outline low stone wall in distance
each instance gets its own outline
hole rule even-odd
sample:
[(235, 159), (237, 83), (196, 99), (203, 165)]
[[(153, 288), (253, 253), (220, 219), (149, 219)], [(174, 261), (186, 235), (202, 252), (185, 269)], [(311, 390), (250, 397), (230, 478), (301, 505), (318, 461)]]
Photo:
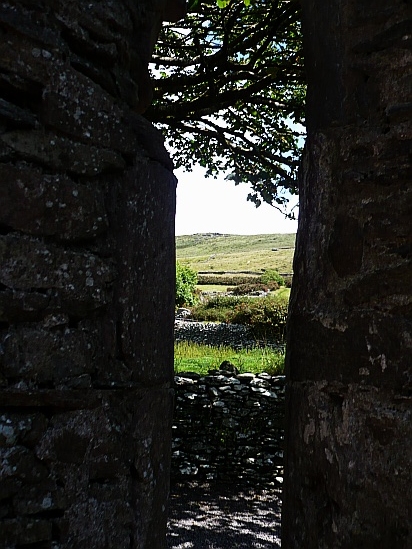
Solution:
[(173, 430), (172, 481), (179, 482), (189, 479), (212, 481), (258, 483), (282, 483), (283, 469), (284, 398), (285, 383), (284, 376), (271, 376), (265, 373), (255, 375), (250, 373), (234, 374), (228, 371), (212, 371), (204, 377), (194, 373), (181, 373), (175, 377), (176, 404), (174, 417)]

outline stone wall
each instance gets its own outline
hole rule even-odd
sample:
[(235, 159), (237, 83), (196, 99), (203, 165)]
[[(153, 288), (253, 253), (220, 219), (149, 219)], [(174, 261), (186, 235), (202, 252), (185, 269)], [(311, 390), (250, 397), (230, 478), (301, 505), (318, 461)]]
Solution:
[(175, 377), (176, 403), (173, 426), (172, 480), (176, 482), (183, 482), (188, 479), (237, 483), (264, 484), (282, 484), (283, 470), (284, 392), (284, 376), (256, 375), (247, 373), (238, 375), (220, 369), (205, 376), (191, 373), (182, 373)]
[(164, 13), (170, 11), (175, 17), (177, 7), (164, 2), (92, 0), (85, 3), (73, 0), (1, 2), (0, 21), (0, 377), (0, 547), (73, 548), (164, 548), (169, 476), (173, 365), (175, 177), (160, 135), (139, 115), (151, 99), (146, 64)]
[(411, 218), (412, 206), (412, 8), (410, 0), (361, 0), (303, 1), (304, 45), (308, 80), (307, 117), (308, 136), (301, 170), (300, 213), (294, 267), (294, 281), (290, 304), (287, 368), (286, 462), (281, 545), (285, 549), (412, 548), (412, 494), (408, 488), (412, 483), (412, 261)]

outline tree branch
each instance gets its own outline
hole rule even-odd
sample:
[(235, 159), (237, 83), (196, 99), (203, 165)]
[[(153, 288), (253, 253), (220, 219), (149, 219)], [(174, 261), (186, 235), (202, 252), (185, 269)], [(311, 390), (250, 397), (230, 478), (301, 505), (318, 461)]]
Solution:
[[(255, 161), (258, 159), (264, 164), (268, 166), (274, 172), (281, 176), (285, 180), (293, 184), (294, 180), (290, 175), (290, 174), (272, 162), (276, 162), (286, 163), (284, 158), (272, 155), (265, 150), (263, 151), (255, 147), (254, 150), (245, 149), (236, 145), (224, 137), (224, 132), (212, 131), (183, 123), (184, 122), (176, 122), (175, 128), (192, 135), (197, 134), (202, 135), (210, 139), (214, 138), (229, 151), (233, 154)], [(292, 162), (290, 166), (296, 167), (296, 162)]]

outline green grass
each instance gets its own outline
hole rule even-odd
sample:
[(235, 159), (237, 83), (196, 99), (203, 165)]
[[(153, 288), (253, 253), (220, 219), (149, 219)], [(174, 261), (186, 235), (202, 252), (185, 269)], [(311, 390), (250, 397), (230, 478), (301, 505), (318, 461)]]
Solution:
[(261, 272), (268, 269), (274, 269), (281, 273), (292, 273), (292, 265), (295, 242), (295, 234), (249, 235), (226, 235), (208, 233), (186, 236), (176, 236), (176, 255), (179, 262), (190, 267), (196, 271), (248, 271)]
[(223, 292), (227, 292), (227, 290), (229, 286), (225, 285), (216, 285), (218, 284), (212, 285), (214, 284), (200, 285), (199, 284), (195, 287), (202, 292), (218, 292), (222, 293)]
[(291, 288), (281, 287), (273, 293), (277, 298), (287, 300), (285, 301), (289, 301)]
[(252, 252), (253, 253), (257, 250), (265, 250), (275, 248), (295, 247), (295, 233), (281, 234), (242, 235), (207, 233), (199, 233), (199, 234), (179, 236), (176, 237), (176, 245), (178, 253), (181, 257), (186, 256), (193, 256), (217, 253), (232, 253), (239, 250)]
[(279, 375), (283, 374), (284, 368), (284, 355), (282, 352), (273, 350), (268, 348), (258, 348), (238, 351), (228, 347), (213, 347), (209, 345), (204, 345), (191, 342), (179, 342), (175, 344), (175, 356), (174, 363), (175, 373), (186, 371), (194, 372), (203, 375), (207, 374), (210, 369), (218, 369), (220, 365), (224, 360), (228, 360), (238, 368), (241, 373), (249, 372), (257, 374), (257, 373), (266, 372), (272, 375)]

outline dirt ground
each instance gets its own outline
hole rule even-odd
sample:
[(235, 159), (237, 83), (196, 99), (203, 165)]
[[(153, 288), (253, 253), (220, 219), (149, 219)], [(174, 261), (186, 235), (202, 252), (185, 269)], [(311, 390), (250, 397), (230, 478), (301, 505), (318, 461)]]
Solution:
[(167, 540), (169, 549), (269, 549), (280, 548), (280, 531), (281, 489), (276, 487), (252, 489), (248, 487), (236, 487), (228, 485), (215, 485), (188, 483), (184, 485), (172, 486), (171, 491)]

